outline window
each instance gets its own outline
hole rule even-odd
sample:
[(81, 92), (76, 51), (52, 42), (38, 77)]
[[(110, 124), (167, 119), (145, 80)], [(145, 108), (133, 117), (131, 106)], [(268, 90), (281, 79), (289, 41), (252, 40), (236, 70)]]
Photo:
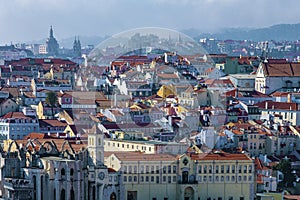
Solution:
[(151, 182), (154, 182), (154, 176), (151, 176)]
[(146, 166), (146, 172), (148, 175), (149, 171), (149, 166)]
[(230, 166), (228, 164), (226, 167), (226, 173), (230, 173)]
[(247, 181), (247, 176), (244, 176), (244, 181)]
[(65, 169), (63, 167), (61, 170), (61, 176), (65, 176)]
[(240, 164), (238, 167), (238, 173), (242, 173), (242, 166)]
[(149, 182), (149, 176), (146, 176), (146, 182)]
[(200, 182), (202, 181), (202, 177), (200, 175), (198, 178), (199, 183)]
[(224, 165), (221, 165), (221, 173), (224, 173)]
[(217, 174), (218, 172), (219, 174), (219, 167), (218, 164), (215, 168), (217, 169), (215, 170)]
[(249, 176), (248, 179), (248, 181), (252, 181), (252, 176)]
[(134, 182), (137, 182), (137, 176), (134, 176)]
[(248, 167), (248, 173), (252, 173), (252, 166), (250, 164)]
[(127, 176), (124, 176), (124, 182), (127, 182)]
[(129, 173), (132, 173), (132, 166), (129, 166), (128, 170), (129, 168)]
[(168, 169), (168, 173), (171, 173), (171, 166), (169, 164)]
[(202, 173), (202, 166), (200, 166), (202, 165), (198, 166), (198, 173)]
[(211, 175), (212, 171), (212, 165), (209, 165), (209, 172)]
[(156, 166), (156, 173), (159, 174), (159, 166)]
[(235, 176), (232, 176), (231, 178), (231, 182), (232, 180), (234, 183), (235, 179)]
[(141, 182), (144, 182), (144, 176), (141, 176), (140, 179)]
[(163, 172), (165, 175), (166, 171), (166, 166), (163, 166)]
[(209, 176), (209, 182), (213, 181), (212, 180), (212, 176)]
[(156, 183), (159, 183), (159, 176), (156, 176)]
[(143, 175), (144, 171), (144, 166), (141, 166), (141, 172)]
[(166, 176), (163, 176), (163, 182), (166, 182)]
[(226, 176), (226, 180), (227, 182), (230, 181), (230, 177), (228, 176)]
[(240, 176), (238, 176), (238, 181), (241, 181), (242, 179), (242, 177)]
[(203, 178), (204, 183), (205, 182), (207, 181), (207, 177), (205, 175)]
[(235, 165), (232, 165), (232, 173), (235, 173)]
[(129, 176), (128, 179), (129, 182), (132, 182), (132, 176)]
[(176, 166), (173, 166), (173, 172), (175, 175), (176, 171)]
[(266, 182), (265, 185), (265, 187), (269, 187), (269, 182)]
[(219, 176), (216, 176), (215, 179), (217, 183), (219, 180)]
[(134, 172), (136, 175), (137, 171), (137, 166), (134, 166)]
[(151, 166), (151, 172), (153, 175), (154, 171), (154, 166)]
[(207, 173), (207, 166), (205, 164), (203, 169), (204, 173)]
[(168, 183), (171, 183), (171, 176), (168, 176)]
[(224, 176), (221, 176), (221, 181), (224, 182)]

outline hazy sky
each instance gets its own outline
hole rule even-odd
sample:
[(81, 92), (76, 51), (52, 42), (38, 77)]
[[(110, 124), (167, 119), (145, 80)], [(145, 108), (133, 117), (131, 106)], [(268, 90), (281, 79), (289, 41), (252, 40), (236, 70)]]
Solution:
[(169, 28), (177, 30), (192, 28), (198, 29), (204, 32), (217, 30), (226, 27), (265, 27), (281, 23), (300, 23), (300, 14), (299, 10), (300, 4), (300, 0), (189, 0), (0, 0), (0, 44), (10, 43), (11, 40), (14, 43), (25, 41), (42, 39), (48, 37), (50, 24), (54, 26), (54, 35), (58, 40), (76, 35), (85, 35), (89, 36), (102, 35), (110, 35), (133, 28), (144, 27), (160, 27)]

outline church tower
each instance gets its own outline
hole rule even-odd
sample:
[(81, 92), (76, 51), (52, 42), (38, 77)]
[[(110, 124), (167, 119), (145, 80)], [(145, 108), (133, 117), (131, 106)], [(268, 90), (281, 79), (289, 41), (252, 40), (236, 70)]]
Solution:
[(57, 56), (59, 52), (58, 53), (59, 48), (59, 45), (53, 34), (53, 30), (52, 26), (50, 26), (50, 30), (49, 37), (46, 42), (47, 50), (48, 55)]
[(79, 36), (77, 39), (75, 35), (75, 38), (73, 45), (73, 52), (75, 57), (81, 57), (81, 44), (79, 38)]
[(96, 125), (95, 124), (92, 128), (87, 131), (88, 137), (88, 163), (89, 185), (90, 185), (88, 193), (91, 198), (89, 199), (97, 199), (102, 200), (103, 196), (104, 186), (108, 184), (108, 170), (106, 166), (104, 164), (104, 134), (98, 129)]
[(104, 135), (94, 124), (94, 127), (89, 130), (88, 137), (88, 149), (90, 158), (89, 163), (89, 165), (94, 166), (100, 166), (104, 165)]

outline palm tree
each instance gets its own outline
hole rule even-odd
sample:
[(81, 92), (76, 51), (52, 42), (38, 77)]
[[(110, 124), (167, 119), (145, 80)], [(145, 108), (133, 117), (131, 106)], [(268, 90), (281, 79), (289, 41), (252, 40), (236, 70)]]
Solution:
[(57, 95), (55, 92), (51, 91), (49, 92), (48, 92), (45, 100), (47, 104), (51, 106), (52, 116), (53, 119), (54, 117), (54, 107), (57, 103), (58, 100)]

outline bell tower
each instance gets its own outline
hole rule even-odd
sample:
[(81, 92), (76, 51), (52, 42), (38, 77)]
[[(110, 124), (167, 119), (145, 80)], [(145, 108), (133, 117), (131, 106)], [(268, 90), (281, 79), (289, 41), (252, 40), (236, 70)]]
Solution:
[(94, 127), (88, 131), (88, 149), (90, 161), (89, 159), (89, 165), (94, 166), (103, 166), (104, 164), (104, 135), (94, 124)]

